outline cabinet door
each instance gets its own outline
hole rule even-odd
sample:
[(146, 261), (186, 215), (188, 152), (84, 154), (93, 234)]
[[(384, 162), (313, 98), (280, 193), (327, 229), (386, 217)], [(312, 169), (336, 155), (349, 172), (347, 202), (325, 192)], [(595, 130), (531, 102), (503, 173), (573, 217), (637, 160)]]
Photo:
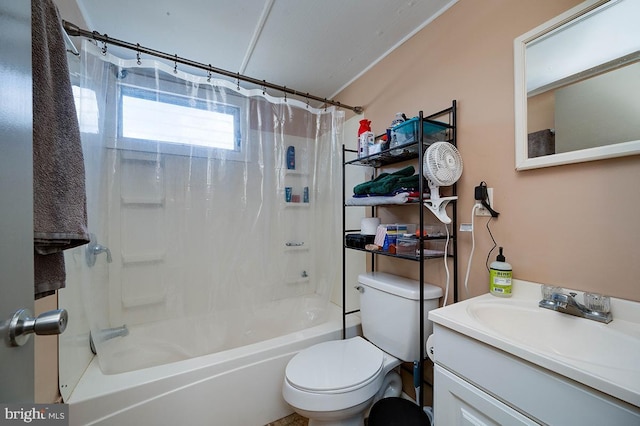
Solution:
[(434, 425), (439, 426), (474, 426), (497, 425), (534, 425), (538, 424), (515, 410), (440, 366), (435, 364), (434, 379)]

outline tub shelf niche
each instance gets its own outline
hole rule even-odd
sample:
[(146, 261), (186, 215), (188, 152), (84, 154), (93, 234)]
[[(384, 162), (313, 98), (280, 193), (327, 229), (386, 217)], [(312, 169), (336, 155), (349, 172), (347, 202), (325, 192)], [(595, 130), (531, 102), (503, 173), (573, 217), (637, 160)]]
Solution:
[(121, 195), (121, 204), (124, 206), (155, 206), (160, 207), (164, 206), (165, 199), (163, 195), (149, 196), (129, 196)]
[(163, 253), (148, 253), (132, 254), (128, 254), (122, 253), (122, 261), (123, 265), (130, 265), (150, 263), (159, 263), (164, 262), (165, 254)]
[(143, 306), (160, 304), (164, 303), (165, 299), (165, 294), (154, 294), (149, 296), (133, 298), (134, 297), (122, 297), (122, 304), (124, 308), (134, 308)]

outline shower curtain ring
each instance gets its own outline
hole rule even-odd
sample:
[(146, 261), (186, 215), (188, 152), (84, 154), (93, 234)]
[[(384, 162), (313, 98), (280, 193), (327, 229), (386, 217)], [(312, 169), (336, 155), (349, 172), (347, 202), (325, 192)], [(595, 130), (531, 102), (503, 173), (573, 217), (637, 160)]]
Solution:
[(240, 88), (240, 74), (238, 71), (237, 76), (237, 89), (239, 92)]
[(309, 109), (310, 103), (309, 94), (307, 91), (306, 96), (306, 108)]
[(266, 80), (263, 80), (262, 91), (263, 96), (266, 95)]
[(141, 65), (140, 52), (140, 44), (138, 43), (136, 43), (137, 49), (136, 56), (137, 60), (137, 64), (140, 65)]
[(286, 86), (283, 86), (284, 98), (284, 102), (287, 102), (287, 90)]
[(102, 45), (101, 51), (102, 55), (106, 55), (107, 53), (107, 46), (108, 36), (105, 32), (103, 43), (103, 47)]
[(176, 53), (174, 56), (175, 60), (174, 58), (174, 71), (173, 69), (174, 74), (177, 74), (177, 59), (178, 57)]
[(211, 64), (209, 64), (209, 69), (207, 75), (208, 75), (207, 80), (207, 82), (211, 82), (212, 74), (211, 68), (212, 68)]

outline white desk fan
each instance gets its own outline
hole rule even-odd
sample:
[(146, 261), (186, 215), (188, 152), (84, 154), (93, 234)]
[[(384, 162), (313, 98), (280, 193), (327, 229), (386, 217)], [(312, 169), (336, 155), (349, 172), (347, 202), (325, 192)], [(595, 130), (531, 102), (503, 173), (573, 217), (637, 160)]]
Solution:
[(427, 179), (430, 190), (430, 200), (424, 200), (424, 205), (430, 209), (433, 213), (442, 223), (447, 224), (451, 223), (451, 218), (448, 217), (446, 210), (447, 204), (452, 200), (456, 200), (458, 196), (440, 197), (439, 186), (451, 186), (461, 177), (463, 166), (461, 155), (454, 145), (448, 142), (436, 142), (429, 146), (425, 153), (423, 160), (423, 175)]

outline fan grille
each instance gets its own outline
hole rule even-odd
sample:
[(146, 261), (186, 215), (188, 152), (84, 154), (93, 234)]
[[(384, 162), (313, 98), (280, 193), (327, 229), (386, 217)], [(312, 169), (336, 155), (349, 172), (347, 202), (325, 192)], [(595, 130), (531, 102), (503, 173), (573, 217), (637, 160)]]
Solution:
[(425, 177), (439, 186), (448, 186), (453, 184), (461, 177), (463, 166), (461, 155), (455, 146), (447, 142), (436, 142), (427, 149), (423, 163)]

